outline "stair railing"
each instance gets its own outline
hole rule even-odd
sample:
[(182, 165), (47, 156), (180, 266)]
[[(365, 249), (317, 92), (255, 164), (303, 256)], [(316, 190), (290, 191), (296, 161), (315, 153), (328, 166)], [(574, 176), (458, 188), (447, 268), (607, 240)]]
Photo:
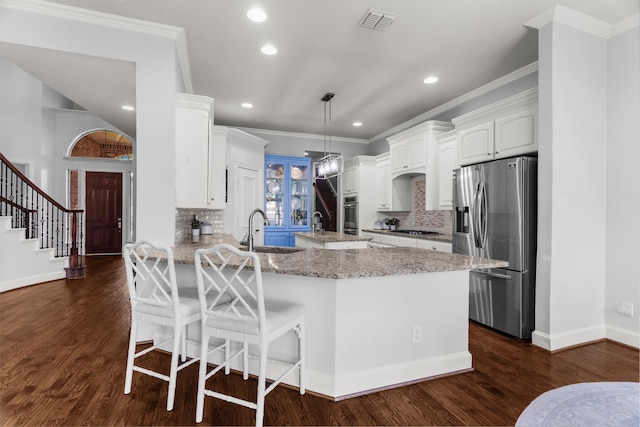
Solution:
[(83, 250), (83, 231), (84, 211), (66, 209), (33, 183), (16, 168), (4, 155), (0, 152), (0, 216), (11, 216), (12, 228), (24, 228), (26, 239), (38, 239), (40, 249), (53, 249), (55, 257), (69, 257), (69, 267), (65, 269), (67, 278), (79, 278), (85, 276), (85, 268), (82, 264)]

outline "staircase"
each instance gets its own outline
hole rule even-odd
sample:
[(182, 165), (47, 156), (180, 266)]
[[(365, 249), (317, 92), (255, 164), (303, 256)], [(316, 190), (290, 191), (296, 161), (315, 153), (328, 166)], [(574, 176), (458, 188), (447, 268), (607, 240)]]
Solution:
[(69, 267), (69, 256), (55, 257), (55, 248), (40, 249), (39, 238), (26, 238), (26, 228), (11, 228), (12, 217), (0, 216), (0, 292), (38, 283), (65, 278), (66, 274), (65, 269)]
[(318, 178), (315, 182), (315, 189), (316, 201), (315, 205), (317, 210), (323, 214), (321, 220), (324, 231), (337, 231), (337, 198), (334, 189), (328, 180)]
[(4, 155), (0, 152), (0, 292), (37, 283), (64, 278), (70, 279), (85, 277), (85, 268), (82, 264), (83, 218), (83, 211), (66, 209), (23, 175)]

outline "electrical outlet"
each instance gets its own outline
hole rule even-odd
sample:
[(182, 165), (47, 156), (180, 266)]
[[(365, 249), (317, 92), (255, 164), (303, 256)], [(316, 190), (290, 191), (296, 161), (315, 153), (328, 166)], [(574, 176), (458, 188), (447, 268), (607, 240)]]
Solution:
[(412, 343), (415, 344), (420, 343), (422, 339), (422, 326), (418, 325), (414, 325), (412, 329)]
[(619, 305), (618, 311), (619, 313), (632, 318), (634, 317), (634, 307), (633, 303), (622, 301)]

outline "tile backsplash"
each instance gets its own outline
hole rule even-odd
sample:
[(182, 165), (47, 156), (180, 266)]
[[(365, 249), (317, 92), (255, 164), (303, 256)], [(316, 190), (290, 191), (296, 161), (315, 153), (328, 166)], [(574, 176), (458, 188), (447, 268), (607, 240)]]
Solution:
[(448, 233), (452, 231), (452, 218), (451, 211), (447, 210), (425, 210), (425, 188), (426, 182), (424, 176), (419, 176), (412, 179), (412, 210), (409, 212), (390, 212), (385, 215), (379, 214), (383, 217), (395, 217), (400, 220), (399, 229), (413, 229), (436, 230)]
[(175, 240), (177, 244), (187, 238), (191, 239), (191, 220), (195, 214), (196, 218), (202, 222), (212, 223), (212, 233), (222, 233), (224, 229), (224, 210), (191, 209), (183, 208), (176, 208)]

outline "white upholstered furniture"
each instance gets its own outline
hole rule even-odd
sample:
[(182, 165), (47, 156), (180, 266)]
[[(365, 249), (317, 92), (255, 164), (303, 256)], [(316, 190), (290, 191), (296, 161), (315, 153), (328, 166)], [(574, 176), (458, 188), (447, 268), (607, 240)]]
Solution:
[[(197, 250), (195, 254), (196, 273), (201, 312), (202, 337), (196, 413), (196, 421), (201, 422), (203, 418), (205, 395), (251, 408), (256, 410), (256, 426), (263, 424), (265, 396), (279, 384), (284, 377), (294, 370), (298, 370), (300, 395), (305, 393), (304, 376), (304, 344), (305, 312), (304, 307), (278, 301), (264, 300), (261, 269), (259, 257), (255, 253), (242, 251), (228, 244), (220, 244), (210, 248)], [(243, 378), (248, 380), (249, 344), (258, 351), (259, 363), (258, 389), (256, 401), (250, 401), (220, 393), (206, 387), (206, 380), (223, 369), (228, 375), (230, 365), (234, 359), (242, 357)], [(266, 380), (267, 355), (270, 342), (288, 333), (295, 332), (298, 343), (298, 357), (293, 361), (287, 361), (288, 368), (266, 388)], [(208, 373), (207, 364), (209, 355), (218, 350), (224, 350), (224, 360)], [(209, 347), (211, 337), (223, 340), (222, 344), (212, 349)], [(222, 302), (225, 296), (229, 296), (231, 300), (227, 303)]]
[[(126, 244), (123, 248), (123, 255), (125, 262), (127, 279), (130, 297), (132, 319), (126, 371), (125, 394), (131, 393), (133, 372), (139, 372), (169, 382), (167, 410), (173, 409), (178, 371), (196, 362), (198, 358), (194, 358), (186, 362), (186, 325), (200, 321), (200, 312), (199, 301), (192, 292), (190, 298), (179, 296), (175, 273), (173, 255), (170, 248), (155, 246), (148, 242), (141, 241), (136, 243)], [(158, 372), (136, 365), (136, 359), (162, 346), (173, 339), (173, 342), (169, 375)], [(137, 330), (140, 322), (148, 322), (169, 327), (173, 332), (169, 339), (154, 344), (136, 353)], [(184, 363), (178, 366), (178, 354)]]

